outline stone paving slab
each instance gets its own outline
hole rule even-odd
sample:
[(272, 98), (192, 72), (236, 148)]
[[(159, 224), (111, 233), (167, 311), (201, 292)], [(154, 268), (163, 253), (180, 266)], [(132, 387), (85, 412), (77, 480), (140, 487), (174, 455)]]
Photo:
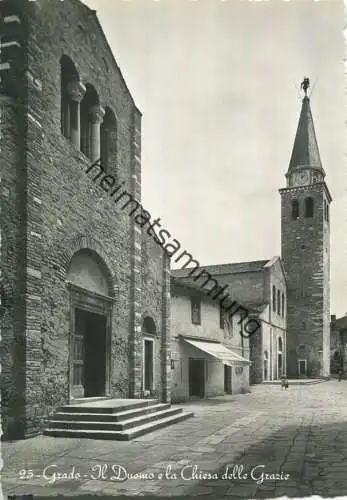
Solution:
[[(147, 494), (160, 497), (199, 496), (213, 498), (273, 498), (281, 496), (298, 497), (316, 494), (323, 496), (347, 496), (347, 382), (330, 381), (323, 384), (291, 387), (285, 392), (274, 386), (254, 386), (251, 394), (213, 398), (204, 402), (190, 403), (182, 406), (195, 413), (195, 418), (174, 425), (128, 442), (113, 442), (100, 440), (56, 438), (40, 436), (28, 440), (2, 444), (4, 467), (2, 473), (2, 486), (5, 493), (17, 494), (30, 493), (35, 495), (72, 494), (90, 494), (143, 496)], [(19, 470), (31, 471), (38, 476), (20, 480)], [(43, 472), (48, 465), (52, 465), (44, 479)], [(53, 472), (60, 473), (62, 477), (56, 476), (53, 481)], [(230, 477), (223, 477), (227, 470)]]

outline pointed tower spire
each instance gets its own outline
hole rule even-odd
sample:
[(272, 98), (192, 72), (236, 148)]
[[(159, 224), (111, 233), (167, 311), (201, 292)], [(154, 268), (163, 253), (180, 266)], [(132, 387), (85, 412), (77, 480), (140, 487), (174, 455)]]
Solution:
[(313, 121), (310, 105), (310, 99), (305, 95), (302, 102), (302, 106), (297, 130), (289, 166), (289, 170), (301, 166), (317, 168), (322, 169), (322, 165), (319, 152)]
[(326, 175), (322, 166), (319, 150), (315, 132), (309, 97), (307, 95), (307, 91), (310, 85), (309, 79), (305, 78), (301, 84), (301, 88), (305, 94), (303, 98), (300, 116), (289, 166), (286, 176), (288, 181), (288, 186), (292, 186), (296, 184), (309, 184), (313, 182), (318, 182), (323, 180)]

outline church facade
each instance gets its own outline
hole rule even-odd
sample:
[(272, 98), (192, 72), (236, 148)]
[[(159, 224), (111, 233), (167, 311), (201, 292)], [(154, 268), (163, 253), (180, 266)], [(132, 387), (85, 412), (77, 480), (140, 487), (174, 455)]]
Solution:
[(287, 186), (280, 190), (281, 200), (281, 224), (282, 258), (287, 281), (287, 376), (327, 377), (330, 373), (330, 204), (332, 199), (325, 180), (325, 172), (322, 165), (311, 112), (309, 96), (303, 98), (300, 117), (289, 166), (286, 176)]
[(67, 2), (13, 0), (1, 2), (2, 25), (1, 78), (1, 145), (0, 158), (1, 248), (0, 265), (1, 295), (2, 427), (5, 439), (27, 437), (42, 430), (47, 415), (61, 405), (89, 398), (142, 398), (148, 396), (170, 402), (169, 317), (169, 261), (166, 253), (129, 214), (129, 210), (120, 210), (100, 186), (93, 183), (86, 173), (91, 164), (100, 158), (102, 167), (109, 176), (103, 183), (110, 185), (112, 175), (139, 203), (141, 199), (141, 115), (128, 89), (103, 33), (95, 12), (77, 0)]

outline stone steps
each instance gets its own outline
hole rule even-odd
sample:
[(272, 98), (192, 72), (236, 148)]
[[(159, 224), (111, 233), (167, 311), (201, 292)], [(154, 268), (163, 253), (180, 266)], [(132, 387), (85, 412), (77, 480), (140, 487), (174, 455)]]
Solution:
[[(85, 421), (94, 421), (96, 420), (102, 422), (119, 422), (133, 417), (134, 418), (138, 415), (144, 415), (153, 413), (164, 410), (170, 408), (170, 404), (166, 403), (158, 403), (160, 404), (151, 405), (147, 407), (141, 407), (115, 413), (86, 412), (68, 411), (57, 411), (54, 415), (54, 420), (74, 420), (79, 419)], [(49, 421), (53, 418), (51, 417)]]
[(130, 400), (128, 404), (117, 405), (117, 400), (110, 400), (109, 405), (106, 401), (99, 403), (69, 405), (59, 408), (57, 412), (47, 420), (47, 428), (43, 431), (45, 435), (60, 437), (74, 437), (117, 440), (129, 440), (142, 435), (186, 419), (193, 416), (193, 412), (185, 411), (180, 408), (172, 408), (168, 403), (159, 403), (155, 400), (142, 401)]

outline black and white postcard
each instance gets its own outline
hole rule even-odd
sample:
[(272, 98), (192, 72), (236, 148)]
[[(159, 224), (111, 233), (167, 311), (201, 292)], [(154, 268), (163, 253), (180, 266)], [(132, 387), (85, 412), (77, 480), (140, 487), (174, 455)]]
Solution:
[(346, 114), (344, 44), (344, 5), (342, 0), (0, 0), (0, 292), (1, 374), (1, 491), (4, 499), (69, 498), (196, 498), (227, 499), (347, 498), (347, 235)]

